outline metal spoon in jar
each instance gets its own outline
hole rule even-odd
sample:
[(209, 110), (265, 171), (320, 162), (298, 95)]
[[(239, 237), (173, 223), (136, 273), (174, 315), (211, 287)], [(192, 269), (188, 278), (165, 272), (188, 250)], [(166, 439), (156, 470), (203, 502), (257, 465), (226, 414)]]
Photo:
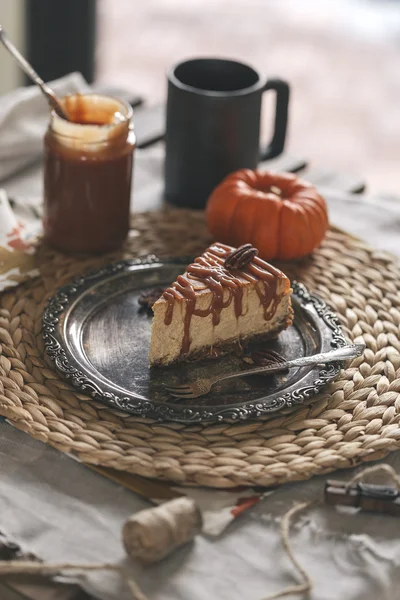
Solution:
[(20, 53), (8, 37), (1, 25), (0, 26), (0, 40), (6, 48), (13, 56), (27, 75), (38, 85), (45, 96), (50, 105), (58, 115), (66, 120), (70, 120), (68, 115), (54, 92), (40, 77), (27, 61)]

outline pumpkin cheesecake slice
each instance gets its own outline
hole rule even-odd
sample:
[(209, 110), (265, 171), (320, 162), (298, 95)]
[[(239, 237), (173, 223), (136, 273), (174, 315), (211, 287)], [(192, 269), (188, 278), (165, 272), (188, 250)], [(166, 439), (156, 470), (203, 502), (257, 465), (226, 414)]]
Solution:
[(290, 281), (286, 275), (257, 256), (258, 251), (249, 244), (236, 248), (216, 242), (191, 264), (163, 293), (153, 306), (153, 318), (149, 361), (152, 366), (165, 366), (177, 361), (205, 357), (213, 354), (215, 348), (220, 348), (222, 353), (235, 347), (235, 342), (240, 343), (258, 336), (275, 337), (292, 323), (291, 290)]

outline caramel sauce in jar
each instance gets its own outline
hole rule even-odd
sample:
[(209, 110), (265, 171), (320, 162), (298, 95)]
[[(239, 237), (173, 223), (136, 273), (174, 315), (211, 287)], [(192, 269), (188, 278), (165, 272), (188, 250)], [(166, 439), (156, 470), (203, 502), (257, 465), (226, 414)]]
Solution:
[(45, 240), (54, 247), (63, 251), (82, 252), (106, 252), (118, 248), (126, 239), (129, 229), (131, 185), (135, 137), (132, 124), (132, 108), (120, 100), (96, 94), (76, 95), (63, 98), (63, 103), (72, 121), (66, 121), (52, 112), (48, 129), (44, 141), (44, 214), (43, 223)]

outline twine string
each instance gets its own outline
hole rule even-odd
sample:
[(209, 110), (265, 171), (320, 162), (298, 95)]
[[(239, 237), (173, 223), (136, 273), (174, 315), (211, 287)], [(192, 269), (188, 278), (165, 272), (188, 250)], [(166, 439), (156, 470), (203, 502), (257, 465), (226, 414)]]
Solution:
[[(293, 586), (289, 586), (281, 591), (263, 598), (263, 600), (273, 600), (295, 594), (305, 594), (309, 595), (312, 589), (312, 579), (305, 569), (301, 565), (294, 554), (290, 541), (290, 527), (297, 518), (300, 513), (323, 503), (319, 501), (310, 501), (295, 504), (292, 508), (287, 511), (282, 518), (280, 526), (280, 534), (282, 546), (295, 569), (303, 579), (303, 582)], [(368, 467), (357, 473), (346, 483), (346, 488), (362, 480), (367, 476), (379, 474), (387, 474), (395, 484), (398, 491), (400, 491), (400, 477), (391, 465), (384, 463), (385, 464), (375, 465)]]
[(296, 585), (289, 586), (281, 591), (274, 593), (263, 598), (263, 600), (273, 600), (295, 594), (309, 594), (312, 588), (312, 582), (311, 578), (305, 569), (301, 565), (294, 554), (293, 550), (290, 543), (290, 527), (297, 518), (300, 513), (320, 503), (318, 502), (310, 501), (306, 502), (296, 503), (293, 507), (286, 512), (282, 518), (280, 525), (280, 535), (283, 548), (295, 569), (303, 580), (302, 582)]
[(99, 571), (113, 571), (119, 573), (125, 581), (131, 593), (132, 600), (149, 600), (139, 586), (126, 569), (117, 565), (108, 563), (79, 564), (71, 563), (56, 563), (52, 564), (48, 563), (38, 563), (34, 561), (23, 561), (15, 560), (13, 561), (0, 561), (0, 576), (13, 575), (37, 575), (50, 576), (57, 575), (64, 571), (80, 571), (84, 572)]
[(400, 477), (391, 465), (385, 463), (380, 465), (374, 465), (370, 467), (367, 467), (360, 472), (356, 474), (346, 483), (346, 487), (348, 488), (355, 483), (359, 482), (367, 476), (376, 474), (380, 473), (389, 475), (391, 479), (395, 485), (397, 490), (400, 491)]

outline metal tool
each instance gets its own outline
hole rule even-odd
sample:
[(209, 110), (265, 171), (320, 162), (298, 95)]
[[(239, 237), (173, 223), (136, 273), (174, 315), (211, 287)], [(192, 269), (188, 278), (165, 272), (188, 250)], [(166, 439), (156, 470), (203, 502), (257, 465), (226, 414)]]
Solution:
[(169, 386), (165, 385), (165, 389), (174, 397), (182, 399), (193, 399), (207, 394), (215, 384), (227, 380), (255, 375), (260, 375), (273, 374), (293, 368), (299, 368), (307, 366), (315, 367), (321, 364), (331, 363), (357, 357), (364, 353), (365, 347), (363, 344), (355, 344), (342, 347), (328, 352), (317, 354), (279, 363), (275, 365), (231, 373), (224, 376), (219, 376), (207, 379), (199, 379), (193, 382), (185, 384), (173, 386)]
[(333, 505), (349, 506), (372, 512), (382, 513), (394, 516), (400, 516), (400, 493), (395, 487), (358, 482), (350, 485), (345, 481), (328, 480), (325, 485), (324, 494), (324, 499), (326, 504)]

